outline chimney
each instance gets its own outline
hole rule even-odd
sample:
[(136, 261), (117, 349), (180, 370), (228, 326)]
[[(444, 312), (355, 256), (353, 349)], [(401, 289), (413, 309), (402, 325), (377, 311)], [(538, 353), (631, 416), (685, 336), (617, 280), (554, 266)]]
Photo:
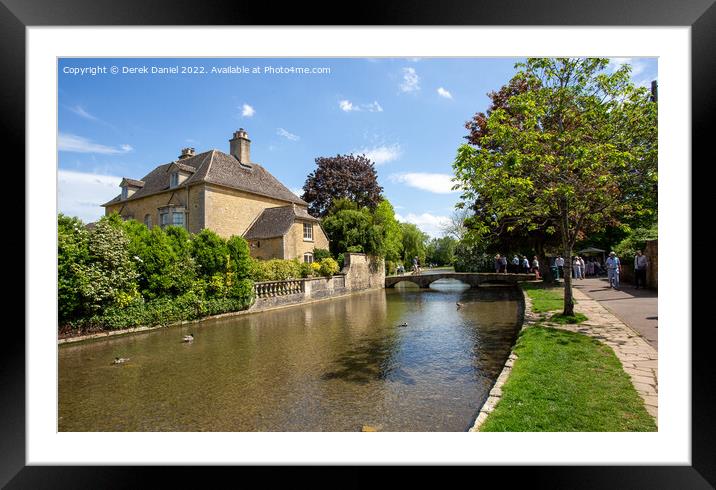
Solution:
[(236, 158), (240, 163), (246, 165), (250, 164), (250, 141), (248, 138), (247, 132), (241, 127), (238, 131), (234, 132), (233, 138), (229, 140), (230, 146), (230, 154)]
[(192, 148), (183, 148), (181, 151), (181, 155), (177, 158), (180, 160), (191, 157), (195, 156), (195, 150), (192, 146)]

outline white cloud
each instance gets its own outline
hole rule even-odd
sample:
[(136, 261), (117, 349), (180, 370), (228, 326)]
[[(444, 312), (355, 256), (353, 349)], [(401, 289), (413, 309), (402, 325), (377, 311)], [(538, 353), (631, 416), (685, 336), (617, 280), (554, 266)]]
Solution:
[(411, 67), (406, 67), (408, 68), (403, 68), (403, 81), (400, 85), (400, 90), (404, 92), (412, 92), (416, 91), (420, 89), (419, 82), (420, 78), (417, 74), (415, 69)]
[(348, 100), (340, 100), (339, 103), (339, 108), (345, 112), (359, 112), (363, 111), (372, 112), (383, 112), (382, 106), (376, 101), (371, 103), (358, 105), (359, 104), (354, 104)]
[(341, 100), (340, 102), (339, 100), (339, 105), (340, 109), (346, 112), (351, 112), (349, 111), (358, 110), (353, 108), (353, 104), (350, 101), (346, 100)]
[(449, 99), (453, 99), (453, 97), (451, 93), (449, 91), (442, 87), (439, 87), (437, 90), (438, 95), (445, 98)]
[(455, 192), (451, 187), (455, 184), (451, 180), (453, 176), (449, 174), (431, 173), (400, 173), (390, 175), (389, 178), (392, 182), (402, 183), (415, 188), (439, 194), (447, 194)]
[(127, 153), (133, 150), (133, 146), (126, 144), (122, 144), (117, 148), (95, 143), (88, 139), (80, 136), (66, 133), (59, 133), (58, 140), (58, 150), (62, 151), (82, 153), (115, 154)]
[(250, 117), (254, 116), (255, 112), (254, 108), (248, 104), (243, 104), (242, 109), (242, 117)]
[(383, 109), (377, 101), (374, 101), (374, 102), (364, 105), (367, 111), (372, 112), (383, 112)]
[(95, 116), (86, 111), (82, 106), (76, 105), (77, 106), (69, 107), (68, 109), (79, 116), (89, 120), (95, 121), (99, 121), (99, 119)]
[(402, 153), (400, 146), (397, 144), (389, 146), (385, 145), (371, 148), (364, 148), (354, 153), (363, 154), (377, 165), (379, 165), (398, 159)]
[(439, 237), (443, 235), (442, 229), (450, 222), (450, 218), (447, 216), (434, 215), (428, 212), (420, 214), (410, 213), (404, 216), (400, 214), (396, 213), (395, 216), (398, 221), (414, 224), (424, 232), (433, 237)]
[(300, 138), (299, 136), (289, 132), (283, 128), (277, 128), (277, 134), (280, 136), (284, 137), (289, 140), (293, 141), (297, 141), (301, 139)]
[(58, 173), (58, 185), (59, 211), (67, 215), (80, 217), (85, 223), (96, 221), (105, 214), (101, 205), (118, 195), (120, 191), (119, 186), (122, 178), (117, 176), (105, 175), (65, 170), (60, 169)]

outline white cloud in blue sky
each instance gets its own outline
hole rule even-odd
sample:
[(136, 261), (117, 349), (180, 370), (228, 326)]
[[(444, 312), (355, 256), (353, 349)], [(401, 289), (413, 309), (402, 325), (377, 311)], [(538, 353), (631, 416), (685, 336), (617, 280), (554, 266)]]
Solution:
[(82, 106), (76, 105), (75, 106), (69, 107), (67, 108), (71, 111), (77, 115), (83, 118), (93, 121), (99, 121), (99, 119), (95, 116), (86, 111)]
[(355, 152), (358, 154), (363, 154), (377, 165), (380, 165), (397, 160), (403, 153), (399, 144), (394, 144), (392, 145), (383, 145), (370, 148), (364, 148)]
[(255, 113), (255, 110), (251, 105), (244, 103), (242, 107), (242, 117), (253, 117)]
[(301, 139), (298, 135), (291, 133), (283, 128), (277, 128), (277, 134), (291, 141), (297, 141)]
[(417, 74), (416, 70), (412, 67), (403, 68), (403, 80), (399, 87), (401, 91), (406, 93), (415, 92), (420, 90), (420, 78)]
[(370, 112), (383, 112), (382, 106), (376, 101), (366, 104), (359, 105), (355, 104), (348, 100), (339, 100), (339, 107), (342, 111), (347, 112), (359, 112), (363, 111)]
[(104, 209), (100, 205), (114, 198), (120, 191), (119, 187), (122, 177), (59, 169), (58, 174), (58, 190), (59, 210), (65, 214), (78, 217), (86, 223), (95, 221), (104, 215)]
[(58, 150), (68, 152), (87, 153), (106, 154), (106, 155), (127, 153), (133, 150), (132, 146), (128, 144), (121, 144), (116, 147), (95, 143), (87, 138), (67, 133), (59, 133), (58, 138)]
[(443, 229), (449, 224), (450, 218), (447, 216), (436, 215), (429, 212), (419, 213), (421, 214), (411, 213), (404, 215), (396, 213), (395, 216), (398, 221), (415, 224), (419, 228), (432, 237), (440, 237), (444, 235)]
[(455, 183), (452, 180), (453, 174), (433, 173), (428, 173), (409, 172), (405, 173), (394, 173), (389, 176), (389, 181), (403, 184), (415, 188), (438, 194), (451, 194), (449, 193), (459, 192), (451, 189)]
[(441, 97), (449, 99), (453, 99), (453, 97), (451, 93), (446, 89), (442, 87), (439, 87), (437, 90), (438, 95)]

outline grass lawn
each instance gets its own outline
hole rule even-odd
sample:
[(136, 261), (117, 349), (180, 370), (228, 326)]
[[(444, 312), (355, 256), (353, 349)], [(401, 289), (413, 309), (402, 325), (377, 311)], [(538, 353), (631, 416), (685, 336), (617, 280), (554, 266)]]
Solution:
[(564, 305), (564, 286), (551, 286), (540, 283), (522, 283), (521, 285), (524, 290), (532, 300), (532, 310), (536, 313), (546, 312), (556, 310), (562, 310)]
[(549, 432), (588, 432), (657, 431), (655, 422), (647, 412), (641, 399), (614, 353), (609, 347), (585, 335), (535, 325), (522, 331), (515, 350), (518, 356), (509, 379), (502, 388), (503, 397), (481, 427), (480, 431)]

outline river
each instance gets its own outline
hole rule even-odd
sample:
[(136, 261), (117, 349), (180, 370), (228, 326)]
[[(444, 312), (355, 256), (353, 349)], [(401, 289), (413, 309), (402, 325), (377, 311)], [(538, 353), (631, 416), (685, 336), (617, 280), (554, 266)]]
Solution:
[[(522, 320), (523, 302), (519, 288), (502, 286), (468, 289), (458, 281), (439, 281), (428, 290), (409, 287), (370, 291), (305, 305), (122, 336), (59, 346), (59, 431), (360, 431), (365, 424), (381, 431), (466, 431), (472, 424), (511, 349)], [(130, 358), (125, 364), (112, 365), (114, 357)], [(196, 335), (192, 343), (181, 342), (187, 332)]]

